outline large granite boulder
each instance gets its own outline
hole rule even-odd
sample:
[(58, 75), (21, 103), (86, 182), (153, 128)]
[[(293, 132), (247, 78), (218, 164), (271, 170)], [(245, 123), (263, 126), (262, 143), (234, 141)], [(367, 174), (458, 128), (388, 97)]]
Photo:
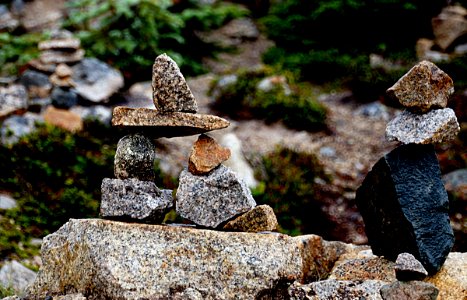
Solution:
[(448, 209), (448, 196), (440, 177), (440, 169), (434, 149), (432, 145), (423, 145), (409, 144), (398, 147), (377, 162), (357, 191), (356, 202), (365, 222), (365, 229), (374, 254), (383, 256), (394, 261), (400, 253), (406, 252), (414, 255), (423, 265), (431, 275), (439, 270), (452, 247), (454, 242), (453, 232), (449, 222)]

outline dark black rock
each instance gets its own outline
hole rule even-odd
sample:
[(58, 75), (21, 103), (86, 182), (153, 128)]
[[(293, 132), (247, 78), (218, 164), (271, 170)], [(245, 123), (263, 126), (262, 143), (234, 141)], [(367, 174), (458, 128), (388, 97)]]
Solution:
[(20, 78), (20, 83), (24, 85), (28, 90), (32, 87), (39, 87), (47, 89), (51, 89), (51, 83), (49, 82), (49, 78), (46, 74), (39, 72), (31, 70), (26, 70), (22, 75)]
[(154, 181), (155, 177), (154, 169), (155, 153), (155, 148), (151, 141), (145, 136), (141, 134), (136, 134), (132, 135), (128, 135), (120, 139), (118, 143), (114, 161), (114, 173), (116, 178), (121, 179), (135, 178), (143, 181)]
[(398, 147), (377, 162), (357, 191), (356, 199), (357, 205), (363, 217), (369, 242), (375, 255), (383, 256), (394, 261), (400, 253), (406, 252), (412, 254), (420, 261), (430, 274), (436, 273), (444, 262), (454, 243), (453, 232), (449, 222), (448, 209), (448, 197), (440, 177), (440, 169), (434, 149), (432, 145), (423, 145), (409, 144)]
[(55, 107), (59, 108), (68, 109), (76, 105), (78, 101), (78, 97), (77, 93), (72, 90), (68, 88), (56, 87), (54, 87), (52, 91), (51, 96), (52, 103)]

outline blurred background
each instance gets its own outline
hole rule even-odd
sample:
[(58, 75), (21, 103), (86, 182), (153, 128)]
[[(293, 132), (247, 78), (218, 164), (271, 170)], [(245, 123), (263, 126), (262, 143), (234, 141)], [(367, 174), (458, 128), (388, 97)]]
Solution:
[[(386, 142), (384, 135), (385, 126), (401, 109), (395, 101), (386, 97), (385, 90), (420, 60), (430, 60), (451, 76), (455, 84), (455, 92), (448, 105), (455, 110), (462, 131), (456, 140), (436, 147), (444, 182), (450, 196), (450, 215), (456, 238), (455, 251), (467, 252), (467, 114), (467, 1), (338, 0), (320, 1), (277, 0), (237, 1), (198, 0), (17, 0), (0, 2), (0, 265), (14, 258), (35, 271), (40, 267), (39, 249), (42, 237), (56, 230), (70, 218), (98, 218), (101, 180), (105, 177), (113, 177), (113, 158), (118, 140), (125, 134), (109, 125), (113, 106), (152, 107), (151, 68), (156, 56), (165, 52), (177, 62), (197, 99), (201, 113), (215, 114), (229, 119), (232, 124), (228, 129), (211, 133), (219, 142), (232, 150), (232, 158), (226, 163), (241, 175), (250, 187), (257, 202), (272, 205), (278, 218), (281, 232), (293, 235), (315, 233), (327, 239), (363, 244), (367, 243), (362, 219), (355, 205), (355, 191), (373, 165), (397, 144)], [(155, 167), (158, 187), (176, 189), (179, 172), (187, 165), (189, 152), (196, 137), (155, 140), (158, 158)], [(166, 222), (184, 222), (173, 212), (166, 217)]]

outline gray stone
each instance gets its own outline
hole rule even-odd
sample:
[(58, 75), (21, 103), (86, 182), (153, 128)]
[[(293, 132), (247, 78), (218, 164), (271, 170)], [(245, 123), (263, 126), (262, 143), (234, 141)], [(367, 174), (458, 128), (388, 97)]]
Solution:
[(155, 177), (154, 169), (155, 151), (155, 147), (149, 139), (143, 135), (139, 134), (135, 134), (133, 135), (128, 135), (120, 139), (117, 145), (117, 149), (115, 154), (114, 169), (115, 177), (120, 179), (135, 178), (144, 181), (154, 181)]
[(62, 295), (54, 297), (53, 296), (53, 300), (86, 300), (87, 298), (81, 293), (74, 293), (72, 294)]
[(39, 50), (43, 51), (46, 50), (60, 50), (71, 51), (78, 50), (80, 47), (80, 40), (76, 38), (64, 38), (62, 39), (54, 39), (40, 42), (38, 45)]
[(11, 145), (17, 143), (21, 137), (25, 136), (31, 133), (36, 130), (38, 123), (44, 123), (44, 119), (39, 115), (28, 112), (21, 116), (17, 115), (11, 116), (4, 120), (0, 129), (1, 143), (7, 145)]
[(425, 278), (428, 274), (428, 273), (423, 266), (412, 254), (408, 253), (402, 253), (397, 256), (395, 267), (395, 270), (397, 279), (403, 281), (416, 280), (420, 280)]
[(152, 74), (153, 100), (156, 108), (162, 112), (187, 112), (196, 113), (198, 109), (196, 101), (181, 72), (175, 61), (165, 54), (162, 54), (157, 57), (154, 62)]
[(372, 119), (378, 119), (389, 120), (389, 115), (387, 107), (383, 104), (377, 101), (360, 106), (356, 111), (356, 113)]
[(375, 255), (381, 255), (391, 260), (395, 260), (398, 254), (405, 252), (413, 254), (423, 265), (430, 275), (440, 269), (452, 247), (454, 242), (453, 232), (449, 222), (448, 209), (448, 197), (440, 177), (440, 171), (435, 151), (432, 145), (424, 145), (410, 144), (400, 146), (379, 160), (373, 167), (357, 191), (356, 196), (356, 202), (364, 220), (366, 233), (370, 244)]
[(17, 205), (17, 201), (9, 195), (7, 194), (0, 194), (0, 209), (5, 210), (7, 210), (15, 208)]
[(156, 224), (162, 222), (166, 214), (173, 205), (172, 190), (161, 190), (156, 186), (154, 182), (146, 181), (140, 181), (133, 178), (124, 180), (105, 178), (102, 183), (101, 189), (102, 191), (102, 198), (100, 210), (101, 217), (108, 219), (142, 222)]
[(405, 282), (396, 281), (396, 282), (382, 286), (380, 292), (383, 300), (436, 300), (439, 292), (437, 288), (433, 285), (429, 283), (419, 281), (415, 281)]
[(418, 113), (425, 113), (434, 108), (445, 108), (447, 104), (449, 97), (454, 91), (454, 85), (451, 78), (434, 64), (428, 61), (422, 61), (416, 65), (397, 81), (392, 87), (387, 90), (387, 94), (397, 99), (403, 106), (412, 111)]
[(65, 11), (65, 0), (43, 0), (39, 1), (25, 1), (23, 9), (20, 12), (20, 20), (23, 27), (28, 31), (36, 32), (40, 32), (60, 27), (59, 22), (64, 17)]
[(273, 210), (270, 206), (266, 205), (259, 205), (242, 215), (227, 223), (222, 229), (228, 230), (248, 232), (254, 232), (273, 231), (277, 229), (278, 225), (277, 219)]
[(105, 125), (111, 126), (112, 111), (113, 110), (109, 107), (101, 105), (94, 105), (89, 107), (81, 106), (75, 106), (70, 109), (70, 111), (75, 113), (81, 116), (84, 121), (97, 121)]
[(13, 260), (4, 264), (0, 271), (0, 285), (6, 288), (11, 288), (18, 294), (23, 294), (28, 286), (33, 283), (36, 277), (36, 273), (29, 269), (25, 267), (17, 261)]
[(195, 289), (191, 288), (187, 288), (182, 292), (175, 293), (174, 297), (173, 295), (173, 300), (204, 300), (202, 293)]
[(449, 5), (444, 7), (440, 14), (432, 19), (433, 34), (434, 34), (436, 43), (442, 50), (446, 50), (454, 41), (466, 33), (467, 33), (467, 22), (466, 18), (467, 14), (467, 10), (460, 5)]
[(72, 63), (76, 63), (81, 61), (84, 57), (85, 52), (82, 48), (72, 52), (59, 50), (48, 50), (42, 51), (39, 57), (39, 60), (44, 64), (51, 64)]
[(126, 107), (115, 107), (113, 111), (112, 125), (122, 127), (132, 132), (143, 132), (147, 135), (154, 138), (165, 137), (169, 137), (186, 136), (204, 133), (211, 131), (228, 127), (231, 124), (226, 120), (216, 116), (210, 115), (176, 112), (172, 112), (162, 113), (154, 109), (140, 108), (134, 109)]
[(382, 300), (380, 293), (380, 288), (386, 284), (386, 282), (377, 280), (357, 281), (340, 281), (333, 279), (328, 279), (307, 284), (302, 284), (298, 282), (295, 282), (289, 287), (288, 292), (291, 300), (303, 300), (310, 299), (317, 300), (340, 299), (355, 299)]
[[(286, 292), (288, 282), (304, 280), (309, 272), (324, 273), (326, 266), (331, 265), (342, 254), (355, 246), (332, 242), (326, 242), (314, 235), (295, 237), (278, 234), (262, 234), (223, 232), (190, 228), (117, 222), (95, 219), (71, 220), (56, 232), (46, 237), (41, 250), (43, 263), (33, 287), (29, 291), (30, 298), (43, 300), (45, 295), (62, 295), (71, 290), (75, 293), (82, 293), (91, 299), (171, 299), (175, 294), (188, 293), (187, 289), (193, 289), (202, 294), (202, 299), (260, 299), (261, 295), (268, 295), (282, 289)], [(314, 256), (315, 249), (321, 250)]]
[(25, 111), (27, 108), (27, 103), (28, 97), (26, 89), (23, 85), (11, 85), (7, 87), (0, 87), (0, 119), (4, 118), (9, 115), (18, 112)]
[(212, 97), (215, 99), (217, 99), (227, 91), (230, 87), (235, 85), (237, 83), (238, 79), (238, 75), (234, 74), (228, 74), (230, 75), (225, 75), (220, 77), (216, 82), (216, 83), (210, 92)]
[(26, 87), (31, 98), (32, 97), (36, 97), (43, 98), (48, 96), (52, 87), (51, 83), (49, 82), (49, 78), (46, 74), (39, 72), (31, 70), (27, 70), (20, 76), (20, 83)]
[(451, 193), (457, 198), (464, 201), (467, 201), (467, 168), (459, 169), (451, 172), (447, 174), (443, 175), (442, 179), (444, 183), (446, 190)]
[(196, 176), (192, 174), (186, 169), (181, 172), (176, 197), (176, 210), (179, 215), (201, 226), (216, 228), (222, 223), (240, 214), (248, 211), (256, 206), (256, 203), (252, 196), (250, 191), (244, 182), (240, 180), (236, 174), (227, 167), (221, 165), (207, 175)]
[(2, 4), (1, 6), (0, 4), (0, 32), (6, 31), (11, 32), (18, 27), (19, 23), (19, 21), (13, 17), (13, 16), (6, 5)]
[(153, 95), (152, 81), (147, 81), (145, 82), (139, 82), (134, 84), (129, 88), (128, 92), (125, 96), (126, 102), (124, 106), (135, 108), (154, 108), (154, 103), (152, 99)]
[(407, 144), (412, 143), (421, 144), (440, 143), (449, 141), (455, 138), (460, 129), (457, 119), (453, 110), (449, 108), (437, 109), (421, 115), (412, 113), (408, 111), (404, 111), (399, 115), (388, 123), (386, 130), (386, 137), (388, 141), (398, 141)]
[(76, 86), (77, 93), (83, 98), (92, 102), (102, 102), (107, 100), (121, 88), (124, 86), (124, 80), (121, 73), (107, 64), (94, 58), (86, 58), (73, 67), (73, 74), (72, 78)]
[(74, 106), (78, 103), (78, 96), (76, 92), (72, 89), (59, 87), (58, 86), (53, 88), (52, 92), (50, 98), (51, 96), (52, 103), (55, 107), (60, 108), (68, 109)]

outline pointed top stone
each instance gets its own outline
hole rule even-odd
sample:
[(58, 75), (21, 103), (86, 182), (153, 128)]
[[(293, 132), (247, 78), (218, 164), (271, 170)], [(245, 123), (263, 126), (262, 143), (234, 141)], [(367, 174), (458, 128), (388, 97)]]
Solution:
[(183, 112), (196, 113), (198, 109), (195, 98), (190, 89), (176, 62), (164, 53), (156, 58), (153, 67), (152, 75), (153, 99), (156, 108), (162, 112)]
[(448, 75), (434, 64), (428, 61), (422, 61), (416, 65), (397, 81), (392, 87), (387, 90), (388, 95), (397, 99), (405, 107), (415, 113), (425, 113), (434, 108), (446, 108), (449, 97), (454, 91), (453, 81)]
[(402, 281), (417, 280), (421, 280), (428, 276), (428, 273), (420, 261), (417, 260), (412, 254), (404, 252), (398, 255), (395, 263), (395, 271), (397, 279)]

